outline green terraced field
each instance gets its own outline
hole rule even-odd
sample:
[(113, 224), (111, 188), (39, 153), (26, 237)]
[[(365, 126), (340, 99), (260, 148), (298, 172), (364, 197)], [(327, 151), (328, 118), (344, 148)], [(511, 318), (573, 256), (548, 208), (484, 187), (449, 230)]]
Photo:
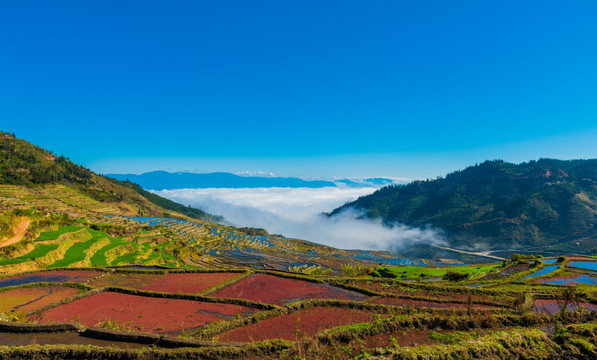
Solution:
[(422, 278), (442, 278), (448, 271), (452, 271), (463, 274), (469, 274), (470, 278), (475, 278), (493, 270), (496, 270), (501, 266), (493, 264), (492, 265), (472, 266), (433, 267), (406, 266), (390, 267), (378, 267), (373, 276), (384, 277), (380, 272), (385, 272), (386, 274), (390, 274), (397, 278), (402, 279), (416, 280)]
[(9, 258), (3, 258), (5, 259), (0, 259), (0, 266), (7, 265), (11, 265), (24, 263), (28, 261), (27, 259)]
[(58, 239), (60, 235), (62, 235), (80, 230), (84, 228), (83, 226), (65, 226), (55, 231), (50, 231), (42, 233), (36, 240), (37, 241), (43, 241), (54, 240)]
[(75, 244), (68, 249), (64, 255), (65, 256), (61, 259), (48, 266), (50, 268), (62, 267), (66, 267), (80, 261), (82, 261), (85, 259), (86, 255), (84, 251), (90, 248), (98, 239), (93, 239), (88, 241)]
[(42, 257), (46, 255), (51, 251), (57, 249), (59, 245), (57, 244), (37, 244), (34, 250), (24, 255), (19, 257), (18, 259), (34, 260), (38, 258)]
[(121, 237), (111, 238), (113, 237), (109, 237), (110, 244), (103, 247), (96, 252), (90, 259), (91, 263), (95, 266), (101, 267), (106, 266), (112, 265), (107, 262), (106, 252), (115, 248), (129, 244), (130, 242), (122, 239)]

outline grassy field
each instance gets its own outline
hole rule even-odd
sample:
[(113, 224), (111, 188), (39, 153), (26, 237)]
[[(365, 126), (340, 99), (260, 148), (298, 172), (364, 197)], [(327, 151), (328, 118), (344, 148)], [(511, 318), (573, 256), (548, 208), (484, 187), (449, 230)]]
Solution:
[(24, 255), (19, 257), (18, 259), (34, 260), (38, 258), (42, 257), (46, 255), (51, 251), (55, 250), (58, 248), (58, 244), (36, 244), (34, 250)]
[(475, 278), (493, 270), (498, 270), (501, 266), (501, 264), (492, 264), (490, 265), (483, 265), (440, 267), (401, 266), (395, 267), (378, 267), (371, 276), (374, 277), (393, 277), (405, 280), (414, 280), (424, 278), (443, 278), (448, 271), (452, 271), (463, 274), (469, 274), (470, 278)]
[(80, 230), (84, 228), (83, 226), (64, 226), (59, 229), (55, 231), (50, 231), (44, 232), (34, 241), (43, 241), (56, 240), (58, 239), (60, 235), (62, 235)]
[(100, 239), (97, 237), (95, 237), (90, 240), (84, 242), (76, 243), (67, 250), (63, 258), (55, 262), (48, 267), (50, 268), (63, 267), (67, 267), (73, 264), (84, 260), (87, 256), (85, 252), (87, 250), (96, 242)]

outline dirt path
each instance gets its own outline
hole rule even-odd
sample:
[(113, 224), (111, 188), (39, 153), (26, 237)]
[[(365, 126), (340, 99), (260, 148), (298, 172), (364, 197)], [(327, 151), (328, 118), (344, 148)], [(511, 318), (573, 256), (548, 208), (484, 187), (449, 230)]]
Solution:
[(25, 218), (22, 218), (22, 221), (13, 228), (13, 231), (15, 235), (12, 238), (0, 240), (0, 247), (3, 247), (11, 245), (18, 242), (19, 241), (23, 238), (29, 225), (30, 225), (31, 221)]
[(461, 250), (446, 247), (431, 245), (433, 246), (440, 249), (452, 251), (460, 253), (473, 255), (485, 257), (494, 259), (499, 260), (504, 260), (504, 258), (492, 255), (489, 254), (489, 250), (488, 252), (472, 252)]

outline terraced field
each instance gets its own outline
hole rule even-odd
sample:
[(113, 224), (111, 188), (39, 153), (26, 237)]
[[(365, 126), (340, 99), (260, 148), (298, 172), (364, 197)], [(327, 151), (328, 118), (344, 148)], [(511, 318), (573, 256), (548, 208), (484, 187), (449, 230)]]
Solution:
[[(539, 258), (521, 257), (497, 264), (454, 264), (446, 266), (433, 261), (406, 259), (392, 252), (346, 251), (265, 233), (258, 229), (242, 229), (184, 218), (137, 216), (147, 210), (118, 202), (98, 202), (70, 188), (56, 185), (34, 187), (0, 186), (0, 208), (13, 209), (7, 221), (26, 218), (31, 222), (22, 240), (0, 250), (0, 358), (124, 358), (333, 359), (367, 358), (371, 354), (378, 359), (557, 358), (587, 359), (597, 357), (597, 303), (595, 259), (588, 257)], [(33, 343), (50, 344), (40, 348)]]
[(30, 251), (20, 256), (12, 258), (0, 258), (0, 274), (9, 272), (41, 269), (48, 268), (77, 267), (100, 267), (133, 264), (141, 264), (152, 265), (161, 264), (172, 267), (184, 266), (182, 262), (172, 255), (164, 245), (151, 241), (142, 241), (148, 239), (146, 234), (152, 234), (159, 237), (158, 233), (141, 230), (136, 235), (124, 237), (120, 236), (113, 237), (104, 232), (81, 226), (64, 226), (55, 231), (43, 232), (36, 240), (31, 243)]
[(16, 209), (30, 209), (51, 210), (58, 213), (66, 213), (78, 216), (87, 216), (92, 218), (99, 215), (113, 215), (122, 214), (123, 211), (112, 205), (100, 202), (82, 194), (71, 188), (63, 185), (49, 185), (36, 187), (32, 187), (11, 185), (0, 185), (0, 202), (5, 208)]
[(277, 235), (251, 235), (238, 231), (233, 228), (210, 224), (203, 224), (190, 221), (165, 218), (120, 217), (120, 221), (132, 221), (137, 224), (152, 227), (165, 227), (172, 231), (180, 237), (186, 245), (185, 254), (188, 263), (200, 267), (244, 267), (248, 266), (258, 269), (264, 269), (285, 271), (309, 274), (340, 274), (344, 269), (369, 267), (373, 265), (385, 264), (392, 265), (414, 265), (423, 266), (427, 264), (420, 260), (405, 259), (394, 253), (386, 251), (339, 250), (300, 240), (287, 238)]
[[(362, 273), (371, 266), (381, 264), (426, 266), (422, 261), (402, 258), (397, 254), (385, 251), (344, 251), (278, 235), (258, 234), (249, 234), (232, 227), (192, 220), (183, 216), (178, 218), (130, 216), (146, 211), (141, 205), (137, 208), (126, 202), (100, 202), (79, 191), (63, 185), (24, 186), (0, 185), (0, 210), (5, 209), (28, 211), (35, 208), (37, 212), (31, 219), (33, 228), (21, 245), (26, 244), (10, 257), (0, 257), (0, 273), (62, 267), (99, 267), (137, 264), (175, 267), (218, 268), (222, 267), (235, 268), (251, 267), (257, 269), (277, 270), (308, 274), (351, 274)], [(95, 224), (105, 224), (123, 230), (107, 233), (101, 230), (105, 227), (91, 228)], [(51, 219), (61, 216), (69, 220), (59, 228), (52, 223), (60, 223)]]
[[(51, 270), (0, 277), (0, 316), (14, 318), (12, 323), (0, 323), (15, 328), (6, 336), (0, 336), (0, 344), (19, 341), (18, 321), (39, 323), (38, 327), (49, 326), (63, 330), (53, 340), (63, 344), (52, 351), (73, 350), (70, 344), (98, 344), (97, 338), (115, 342), (121, 348), (147, 349), (148, 344), (162, 344), (152, 351), (162, 352), (160, 346), (177, 347), (189, 358), (199, 356), (197, 351), (223, 351), (222, 356), (241, 359), (314, 358), (328, 358), (340, 350), (349, 358), (376, 351), (381, 356), (391, 358), (424, 351), (451, 351), (452, 344), (459, 344), (461, 351), (473, 352), (478, 341), (504, 343), (504, 334), (491, 329), (498, 327), (525, 341), (509, 343), (506, 353), (510, 354), (542, 345), (547, 357), (575, 345), (549, 333), (552, 325), (559, 324), (559, 333), (577, 341), (596, 342), (592, 335), (597, 327), (597, 292), (590, 286), (545, 285), (535, 278), (519, 280), (552, 264), (540, 263), (529, 270), (509, 272), (510, 267), (519, 268), (514, 263), (491, 270), (510, 274), (506, 278), (483, 279), (488, 273), (482, 273), (463, 281), (412, 282), (374, 276), (362, 277), (309, 276), (262, 270), (218, 271), (173, 269), (149, 270), (116, 268), (97, 270)], [(82, 230), (72, 227), (69, 232), (46, 234), (42, 242)], [(561, 271), (568, 271), (569, 258), (557, 264)], [(70, 328), (63, 322), (74, 322), (89, 328)]]
[(246, 307), (231, 304), (151, 297), (131, 295), (112, 292), (104, 292), (70, 302), (47, 310), (30, 317), (40, 323), (77, 321), (86, 326), (95, 326), (110, 323), (122, 329), (134, 330), (159, 333), (171, 333), (178, 334), (183, 330), (193, 329), (214, 321), (225, 319), (232, 319), (238, 316), (247, 316), (257, 311)]

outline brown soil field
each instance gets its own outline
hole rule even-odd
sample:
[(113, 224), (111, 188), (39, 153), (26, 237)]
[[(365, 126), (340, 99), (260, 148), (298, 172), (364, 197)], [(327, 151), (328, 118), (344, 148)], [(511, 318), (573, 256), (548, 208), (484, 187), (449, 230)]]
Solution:
[(120, 328), (150, 332), (174, 332), (199, 327), (210, 322), (232, 319), (239, 315), (244, 316), (251, 315), (255, 310), (243, 306), (185, 300), (144, 297), (110, 292), (105, 292), (75, 301), (46, 311), (35, 319), (45, 323), (54, 322), (77, 321), (86, 326), (93, 326), (110, 321), (117, 324)]
[(176, 293), (180, 292), (193, 294), (202, 292), (218, 284), (243, 275), (242, 273), (188, 273), (184, 274), (166, 274), (143, 286), (139, 289), (163, 292)]
[(325, 284), (312, 283), (305, 281), (285, 278), (262, 274), (256, 274), (244, 279), (221, 290), (211, 295), (215, 297), (242, 298), (250, 300), (269, 303), (279, 305), (283, 305), (289, 303), (306, 299), (327, 299), (356, 300), (358, 301), (367, 299), (367, 296), (359, 293), (342, 289)]
[(22, 288), (14, 289), (0, 292), (0, 311), (7, 312), (20, 312), (25, 313), (37, 310), (47, 305), (58, 302), (68, 297), (74, 296), (79, 291), (76, 289), (57, 286), (52, 286), (48, 287)]
[(361, 310), (342, 308), (316, 307), (299, 311), (295, 313), (286, 315), (281, 315), (263, 320), (257, 323), (233, 329), (219, 335), (218, 338), (222, 341), (236, 341), (245, 342), (258, 341), (270, 339), (277, 339), (296, 340), (297, 338), (310, 337), (322, 330), (333, 327), (350, 324), (372, 321), (374, 317), (373, 313)]

